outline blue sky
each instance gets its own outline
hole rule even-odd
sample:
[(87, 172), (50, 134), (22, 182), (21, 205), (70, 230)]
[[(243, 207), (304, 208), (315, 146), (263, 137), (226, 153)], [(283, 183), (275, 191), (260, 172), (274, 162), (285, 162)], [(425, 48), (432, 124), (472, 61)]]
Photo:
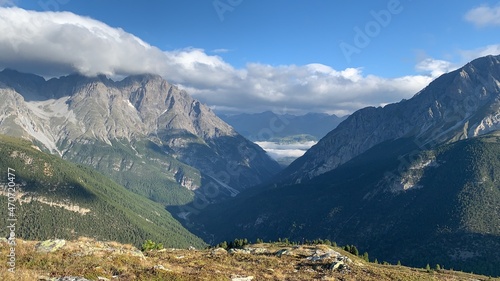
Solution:
[[(377, 106), (410, 97), (440, 74), (456, 68), (477, 56), (499, 53), (500, 1), (425, 1), (399, 0), (353, 1), (299, 0), (294, 1), (234, 0), (179, 0), (163, 1), (99, 0), (0, 0), (2, 6), (16, 6), (24, 10), (41, 12), (28, 17), (38, 17), (49, 14), (52, 20), (65, 17), (52, 11), (70, 11), (86, 22), (90, 18), (107, 26), (102, 28), (106, 34), (117, 29), (137, 37), (160, 52), (166, 52), (171, 63), (162, 68), (154, 66), (135, 69), (115, 65), (109, 69), (94, 66), (97, 62), (85, 62), (85, 66), (77, 65), (82, 58), (75, 59), (70, 65), (87, 75), (99, 71), (111, 76), (127, 75), (144, 70), (157, 73), (186, 90), (196, 97), (220, 111), (259, 111), (284, 107), (293, 112), (320, 111), (339, 114), (348, 113), (367, 105)], [(5, 64), (0, 56), (0, 67), (15, 67), (16, 60)], [(316, 97), (318, 102), (310, 102), (307, 97)], [(16, 49), (16, 53), (25, 60), (26, 56)], [(181, 69), (177, 73), (172, 69), (173, 64)], [(93, 56), (87, 47), (83, 53)], [(81, 26), (76, 20), (72, 20), (72, 25)], [(155, 53), (153, 61), (162, 59)], [(94, 23), (86, 26), (92, 32)], [(10, 42), (16, 42), (17, 38), (8, 38)], [(18, 65), (30, 65), (26, 60)], [(57, 73), (38, 73), (47, 76)], [(60, 41), (67, 45), (68, 38)], [(3, 17), (13, 10), (6, 10)], [(214, 81), (203, 80), (204, 76)]]

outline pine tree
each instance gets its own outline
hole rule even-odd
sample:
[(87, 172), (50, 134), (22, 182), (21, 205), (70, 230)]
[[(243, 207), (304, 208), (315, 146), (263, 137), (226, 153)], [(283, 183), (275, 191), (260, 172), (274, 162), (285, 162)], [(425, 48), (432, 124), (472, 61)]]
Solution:
[(359, 252), (357, 248), (355, 247), (357, 246), (351, 245), (350, 249), (350, 253), (356, 256), (359, 256)]
[(227, 241), (224, 241), (220, 243), (216, 246), (227, 250), (228, 249), (228, 245)]
[(425, 270), (426, 268), (427, 272), (430, 272), (431, 269), (429, 264), (427, 264)]

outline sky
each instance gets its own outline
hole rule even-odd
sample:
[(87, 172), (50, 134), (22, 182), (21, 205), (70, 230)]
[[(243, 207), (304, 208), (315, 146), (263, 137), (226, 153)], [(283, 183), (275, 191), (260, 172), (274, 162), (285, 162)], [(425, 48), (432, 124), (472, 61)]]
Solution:
[(303, 114), (307, 112), (321, 112), (344, 115), (366, 106), (380, 106), (410, 98), (440, 75), (455, 69), (478, 57), (500, 54), (500, 1), (428, 1), (394, 0), (353, 1), (343, 0), (157, 0), (143, 1), (119, 0), (0, 0), (0, 69), (9, 68), (41, 75), (47, 78), (67, 75), (76, 72), (89, 76), (103, 74), (118, 80), (128, 75), (146, 73), (158, 74), (221, 113), (259, 112), (270, 110), (280, 113)]

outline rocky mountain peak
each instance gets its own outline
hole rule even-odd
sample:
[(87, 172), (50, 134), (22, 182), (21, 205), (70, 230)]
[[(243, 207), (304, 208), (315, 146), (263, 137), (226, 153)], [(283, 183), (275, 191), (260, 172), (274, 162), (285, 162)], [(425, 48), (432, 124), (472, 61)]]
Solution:
[[(270, 177), (280, 169), (278, 164), (257, 146), (236, 133), (233, 128), (220, 119), (205, 105), (194, 99), (185, 91), (169, 83), (160, 76), (148, 74), (131, 76), (116, 82), (104, 76), (88, 77), (80, 75), (72, 75), (48, 80), (32, 75), (27, 75), (8, 70), (0, 73), (0, 82), (6, 86), (0, 89), (0, 94), (7, 101), (0, 105), (0, 133), (21, 136), (30, 139), (50, 151), (77, 162), (82, 162), (112, 173), (130, 170), (136, 161), (156, 163), (160, 163), (167, 179), (194, 190), (201, 186), (200, 176), (208, 176), (215, 179), (218, 173), (225, 185), (242, 188), (257, 184)], [(228, 163), (235, 167), (240, 167), (239, 172), (231, 175), (226, 171)], [(103, 155), (94, 155), (95, 151), (109, 150), (115, 156)], [(124, 163), (125, 155), (136, 158)], [(187, 170), (199, 170), (188, 173)], [(26, 77), (27, 85), (23, 84)]]
[(306, 180), (331, 170), (346, 162), (377, 144), (386, 141), (405, 137), (414, 138), (416, 143), (422, 147), (429, 145), (455, 141), (481, 135), (500, 128), (500, 56), (487, 56), (473, 61), (461, 68), (443, 75), (435, 80), (409, 100), (405, 100), (379, 108), (369, 107), (355, 112), (303, 156), (290, 165), (283, 173), (281, 179), (296, 181)]

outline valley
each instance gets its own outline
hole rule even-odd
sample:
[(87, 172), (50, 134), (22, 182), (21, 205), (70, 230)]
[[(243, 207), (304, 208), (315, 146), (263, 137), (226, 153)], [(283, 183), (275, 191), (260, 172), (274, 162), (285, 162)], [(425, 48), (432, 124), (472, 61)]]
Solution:
[[(394, 264), (399, 261), (406, 265), (422, 268), (428, 263), (496, 276), (498, 272), (500, 237), (498, 173), (500, 149), (500, 134), (496, 131), (499, 102), (500, 59), (489, 56), (474, 61), (437, 79), (411, 99), (383, 107), (362, 109), (349, 116), (325, 136), (316, 138), (299, 126), (290, 124), (299, 134), (278, 133), (262, 141), (250, 142), (204, 106), (158, 76), (145, 75), (129, 77), (117, 83), (104, 77), (69, 76), (51, 80), (10, 70), (0, 71), (1, 91), (7, 98), (3, 106), (0, 131), (20, 138), (1, 136), (2, 168), (18, 170), (17, 211), (22, 216), (18, 236), (24, 239), (44, 239), (52, 237), (74, 239), (84, 236), (139, 245), (149, 238), (171, 247), (188, 246), (203, 247), (239, 237), (269, 240), (285, 239), (296, 242), (318, 239), (328, 239), (340, 244), (354, 244), (360, 249)], [(275, 159), (280, 147), (306, 152), (282, 171)], [(109, 225), (122, 231), (109, 232)], [(6, 194), (2, 193), (1, 202), (6, 203)], [(334, 116), (316, 115), (322, 118), (338, 118)], [(254, 143), (267, 148), (267, 153)]]
[(275, 160), (284, 168), (291, 164), (295, 160), (301, 156), (311, 147), (344, 120), (348, 117), (339, 117), (333, 115), (314, 113), (309, 113), (302, 115), (296, 115), (285, 113), (267, 112), (252, 114), (221, 115), (222, 119), (232, 126), (245, 137), (253, 141), (262, 148)]
[(197, 1), (85, 1), (32, 1), (0, 0), (0, 221), (0, 280), (90, 281), (123, 280), (464, 280), (498, 280), (500, 273), (500, 46), (497, 42), (500, 10), (497, 1), (468, 2), (382, 1), (359, 3), (328, 1)]
[[(420, 267), (427, 262), (445, 264), (468, 271), (499, 275), (497, 265), (500, 261), (495, 249), (500, 246), (498, 212), (499, 199), (498, 172), (499, 141), (495, 116), (499, 109), (500, 62), (498, 57), (485, 57), (472, 62), (463, 68), (441, 76), (411, 99), (379, 108), (367, 108), (356, 112), (277, 176), (272, 182), (243, 193), (233, 200), (210, 206), (193, 220), (202, 227), (193, 230), (204, 238), (203, 233), (210, 233), (210, 238), (218, 241), (244, 234), (249, 239), (275, 239), (286, 237), (294, 242), (306, 239), (329, 239), (341, 244), (352, 243), (376, 256), (381, 256), (393, 263), (400, 259), (404, 264)], [(415, 123), (415, 118), (426, 119), (427, 124)], [(470, 95), (456, 95), (465, 92), (464, 86)]]

